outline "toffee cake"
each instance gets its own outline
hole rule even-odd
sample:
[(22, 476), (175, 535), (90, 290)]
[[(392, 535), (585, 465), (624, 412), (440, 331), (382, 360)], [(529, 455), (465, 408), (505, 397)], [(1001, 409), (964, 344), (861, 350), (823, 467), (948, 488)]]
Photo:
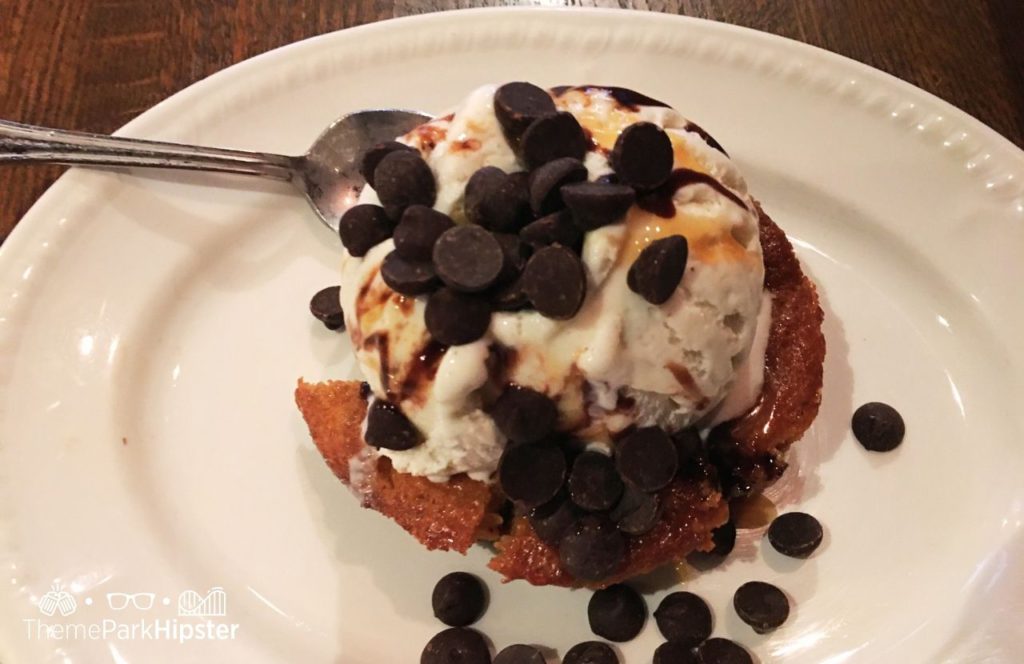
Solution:
[(758, 492), (785, 472), (785, 451), (803, 435), (818, 413), (825, 348), (819, 299), (785, 235), (748, 193), (742, 177), (718, 141), (663, 103), (625, 89), (581, 85), (544, 90), (526, 82), (481, 87), (453, 110), (366, 154), (362, 170), (369, 184), (341, 222), (343, 251), (340, 305), (365, 380), (298, 383), (295, 398), (314, 442), (333, 472), (367, 506), (394, 520), (427, 548), (466, 552), (477, 540), (492, 542), (496, 552), (489, 565), (507, 580), (522, 579), (537, 585), (602, 587), (712, 548), (712, 531), (729, 521), (729, 499)]

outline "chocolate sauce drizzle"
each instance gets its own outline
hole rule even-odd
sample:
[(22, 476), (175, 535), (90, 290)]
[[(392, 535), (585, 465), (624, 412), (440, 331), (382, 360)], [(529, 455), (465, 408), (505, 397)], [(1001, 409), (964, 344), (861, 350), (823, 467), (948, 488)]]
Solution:
[(441, 361), (449, 347), (431, 338), (425, 345), (420, 352), (415, 355), (404, 378), (398, 389), (397, 396), (399, 401), (410, 399), (425, 399), (426, 395), (421, 389), (426, 386), (434, 379)]
[(717, 150), (727, 157), (729, 156), (725, 149), (717, 140), (701, 127), (695, 123), (688, 121), (684, 129), (685, 131), (699, 135), (710, 147)]
[(680, 168), (673, 171), (666, 182), (653, 191), (643, 195), (637, 199), (637, 206), (662, 218), (672, 218), (676, 212), (673, 196), (680, 189), (687, 186), (698, 184), (706, 184), (739, 206), (748, 209), (742, 198), (712, 176), (690, 169)]

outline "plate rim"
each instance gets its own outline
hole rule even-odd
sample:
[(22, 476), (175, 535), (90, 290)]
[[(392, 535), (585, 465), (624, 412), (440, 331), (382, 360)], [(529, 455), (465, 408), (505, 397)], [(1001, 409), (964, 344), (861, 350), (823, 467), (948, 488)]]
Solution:
[[(773, 45), (781, 45), (823, 60), (828, 71), (830, 62), (840, 62), (861, 72), (865, 81), (886, 85), (928, 101), (928, 105), (920, 104), (917, 113), (939, 110), (947, 116), (953, 116), (949, 131), (960, 129), (965, 125), (979, 134), (975, 139), (982, 149), (1005, 151), (1009, 170), (1018, 176), (1018, 184), (1024, 177), (1024, 151), (980, 121), (940, 98), (882, 71), (838, 54), (794, 40), (747, 28), (700, 19), (626, 10), (588, 9), (585, 13), (596, 16), (608, 14), (633, 21), (678, 22), (695, 25), (694, 30), (721, 30), (721, 34), (737, 33)], [(336, 39), (348, 39), (351, 32), (366, 35), (394, 29), (396, 24), (411, 26), (450, 20), (453, 15), (466, 16), (484, 14), (533, 14), (582, 12), (571, 8), (522, 8), (485, 8), (438, 13), (388, 20), (324, 34), (277, 48), (226, 68), (190, 85), (144, 112), (120, 129), (117, 134), (134, 135), (160, 122), (161, 109), (197, 96), (205, 96), (208, 89), (245, 75), (249, 70), (263, 67), (266, 62), (286, 63), (306, 49), (329, 47)], [(60, 226), (47, 226), (47, 218), (64, 203), (76, 204), (76, 187), (85, 186), (87, 199), (102, 193), (106, 188), (89, 188), (90, 176), (77, 168), (63, 175), (32, 205), (0, 248), (0, 295), (17, 286), (13, 279), (20, 271), (18, 261), (36, 265), (46, 248), (32, 247), (32, 243), (60, 235)], [(6, 300), (0, 308), (0, 350), (5, 349), (11, 328), (17, 331), (17, 314), (10, 320), (3, 316), (10, 301)], [(1014, 363), (1013, 373), (1020, 376), (1024, 370), (1020, 364)], [(803, 85), (817, 85), (816, 81), (809, 79)], [(56, 246), (48, 258), (61, 252)], [(0, 553), (11, 552), (4, 547), (0, 546)], [(0, 402), (0, 415), (5, 409)], [(0, 652), (6, 647), (0, 642)], [(828, 94), (842, 94), (839, 90)]]

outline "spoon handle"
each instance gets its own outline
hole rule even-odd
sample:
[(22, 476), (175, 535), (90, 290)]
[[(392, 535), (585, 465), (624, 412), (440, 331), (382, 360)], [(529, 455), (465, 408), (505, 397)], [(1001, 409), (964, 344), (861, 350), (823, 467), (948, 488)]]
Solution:
[(292, 180), (299, 158), (280, 155), (170, 143), (47, 128), (0, 120), (0, 163), (45, 162), (72, 165), (167, 168), (220, 172), (260, 176), (280, 180)]

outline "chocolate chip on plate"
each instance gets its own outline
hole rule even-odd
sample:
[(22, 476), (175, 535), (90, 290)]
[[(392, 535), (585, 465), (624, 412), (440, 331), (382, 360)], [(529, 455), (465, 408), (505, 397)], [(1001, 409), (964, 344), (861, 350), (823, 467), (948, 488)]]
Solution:
[(678, 468), (678, 460), (677, 449), (669, 435), (657, 426), (636, 429), (617, 445), (615, 458), (616, 466), (623, 479), (643, 491), (654, 492), (666, 487), (675, 476)]
[(350, 255), (356, 257), (362, 257), (374, 246), (392, 236), (394, 225), (381, 206), (370, 204), (359, 204), (348, 209), (342, 216), (339, 222), (339, 235), (342, 243)]
[(562, 538), (584, 513), (564, 494), (560, 494), (550, 501), (530, 511), (528, 519), (538, 537), (543, 541), (553, 546), (558, 546)]
[(454, 227), (454, 223), (449, 216), (425, 205), (412, 205), (405, 209), (400, 221), (394, 230), (393, 237), (396, 251), (405, 259), (415, 261), (431, 261), (433, 247), (438, 238), (446, 231)]
[(490, 652), (487, 644), (482, 635), (475, 630), (463, 627), (451, 627), (437, 634), (427, 643), (421, 655), (420, 664), (491, 664)]
[(494, 286), (500, 286), (508, 284), (516, 280), (521, 274), (530, 255), (530, 247), (516, 235), (496, 232), (494, 236), (502, 250), (502, 267)]
[(728, 639), (716, 637), (707, 640), (696, 649), (697, 661), (700, 664), (753, 664), (752, 657), (742, 646)]
[(565, 157), (583, 160), (588, 147), (588, 140), (580, 124), (572, 114), (567, 112), (560, 112), (542, 117), (532, 122), (523, 134), (519, 146), (522, 159), (530, 169), (535, 169), (553, 160)]
[(581, 508), (590, 511), (607, 511), (617, 504), (623, 490), (623, 483), (610, 456), (594, 451), (588, 451), (578, 455), (572, 465), (568, 481), (569, 494), (572, 501)]
[(855, 436), (862, 446), (870, 451), (885, 452), (893, 450), (901, 444), (905, 434), (905, 426), (904, 421), (898, 411), (888, 404), (877, 402), (870, 402), (859, 407), (854, 413), (852, 419), (852, 428)]
[(683, 235), (674, 235), (655, 240), (642, 250), (627, 273), (627, 284), (630, 289), (652, 304), (659, 305), (668, 300), (675, 291), (683, 277), (688, 257), (688, 243)]
[(631, 640), (639, 634), (647, 617), (647, 607), (645, 601), (637, 591), (630, 587), (622, 584), (615, 584), (595, 592), (588, 603), (588, 619), (591, 630), (596, 635), (614, 642), (623, 642)]
[(415, 148), (395, 141), (387, 141), (376, 145), (371, 148), (364, 154), (360, 167), (360, 173), (370, 187), (375, 187), (374, 182), (374, 173), (381, 160), (386, 156), (392, 152), (399, 151), (407, 151), (416, 152)]
[(517, 385), (508, 385), (490, 409), (490, 414), (499, 430), (513, 443), (520, 444), (540, 441), (553, 431), (558, 417), (558, 411), (555, 402), (547, 395), (529, 388)]
[(554, 102), (548, 92), (538, 86), (525, 82), (510, 82), (499, 87), (494, 94), (494, 108), (497, 119), (508, 141), (514, 146), (525, 131), (536, 119), (556, 113), (556, 108)]
[(546, 664), (546, 659), (541, 651), (533, 646), (522, 644), (514, 644), (507, 647), (498, 652), (493, 661), (493, 664)]
[(637, 122), (627, 127), (619, 134), (611, 154), (610, 162), (620, 180), (639, 189), (649, 190), (657, 187), (666, 181), (671, 174), (674, 158), (671, 141), (663, 129), (651, 122)]
[(380, 271), (383, 280), (392, 290), (403, 295), (414, 296), (430, 292), (439, 287), (440, 283), (432, 264), (428, 261), (411, 261), (400, 256), (396, 250), (389, 253), (382, 261)]
[(479, 292), (491, 286), (496, 280), (501, 272), (504, 258), (501, 246), (492, 233), (477, 225), (460, 225), (443, 232), (434, 245), (432, 255), (435, 268), (441, 279), (451, 288), (464, 292)]
[(503, 491), (508, 498), (528, 509), (532, 509), (549, 501), (557, 495), (564, 483), (566, 472), (566, 461), (564, 453), (558, 446), (547, 444), (519, 445), (506, 448), (499, 462), (498, 480)]
[(424, 315), (425, 324), (432, 337), (442, 344), (453, 346), (468, 344), (479, 339), (486, 333), (490, 323), (491, 309), (489, 303), (479, 296), (462, 293), (446, 288), (441, 288), (430, 295), (425, 308)]
[(431, 598), (433, 613), (444, 624), (455, 627), (464, 627), (475, 622), (483, 615), (486, 602), (486, 592), (483, 584), (476, 576), (463, 572), (452, 572), (441, 578), (434, 587)]
[(365, 438), (366, 443), (374, 447), (400, 451), (410, 449), (422, 443), (422, 437), (414, 425), (401, 411), (397, 404), (381, 399), (375, 399), (368, 411)]
[(436, 195), (436, 182), (431, 169), (417, 151), (405, 151), (400, 150), (390, 152), (381, 159), (374, 172), (375, 191), (384, 207), (402, 211), (409, 206), (418, 204), (433, 206)]
[(635, 191), (628, 185), (593, 182), (581, 182), (565, 185), (561, 189), (562, 199), (572, 214), (574, 221), (582, 230), (589, 231), (618, 222), (624, 217), (635, 200)]
[(661, 602), (653, 614), (656, 623), (660, 632), (667, 640), (679, 642), (691, 647), (696, 646), (708, 638), (712, 631), (712, 616), (708, 605), (698, 596), (690, 592), (678, 591), (667, 595)]
[(661, 514), (659, 497), (655, 494), (647, 493), (626, 483), (621, 497), (608, 516), (615, 522), (619, 530), (630, 535), (639, 535), (649, 531), (657, 524)]
[(790, 557), (805, 558), (815, 551), (821, 543), (823, 536), (823, 531), (821, 525), (817, 519), (809, 514), (801, 512), (789, 512), (776, 517), (769, 526), (767, 534), (770, 543), (778, 552)]
[(569, 157), (564, 157), (548, 162), (532, 172), (529, 177), (529, 199), (530, 207), (536, 215), (545, 215), (559, 210), (564, 207), (561, 191), (562, 186), (586, 181), (588, 172), (582, 161)]
[(491, 230), (502, 232), (515, 232), (531, 219), (526, 173), (507, 174), (499, 168), (492, 166), (486, 166), (476, 171), (469, 179), (465, 187), (464, 208), (466, 217), (471, 223), (480, 225)]
[(594, 641), (587, 641), (575, 645), (567, 651), (562, 660), (562, 664), (619, 664), (620, 660), (614, 650), (608, 645), (602, 642)]
[(738, 616), (759, 634), (764, 634), (775, 629), (784, 623), (788, 617), (790, 609), (788, 598), (780, 589), (773, 585), (764, 582), (752, 581), (744, 584), (737, 589), (734, 595), (733, 604)]
[(340, 302), (340, 286), (330, 286), (319, 291), (311, 298), (309, 306), (311, 314), (329, 330), (335, 330), (344, 329), (344, 319), (343, 312)]
[(583, 240), (583, 234), (573, 221), (570, 213), (564, 209), (542, 217), (528, 224), (520, 231), (519, 238), (524, 242), (535, 249), (554, 244), (559, 244), (569, 248), (576, 252), (580, 251)]
[(693, 648), (682, 643), (671, 641), (667, 641), (658, 646), (654, 653), (653, 660), (653, 664), (697, 664), (698, 660)]
[(625, 538), (609, 520), (595, 515), (589, 515), (582, 518), (564, 534), (558, 547), (560, 561), (564, 569), (575, 578), (581, 581), (600, 581), (616, 571), (623, 561), (625, 554)]
[(584, 267), (579, 257), (568, 248), (556, 245), (551, 245), (538, 250), (528, 261), (523, 273), (523, 287), (533, 306), (545, 317), (564, 320), (572, 318), (579, 310), (585, 298), (587, 281)]
[(714, 547), (708, 554), (721, 557), (727, 556), (734, 549), (737, 533), (734, 521), (729, 521), (724, 524), (712, 530), (711, 536)]

